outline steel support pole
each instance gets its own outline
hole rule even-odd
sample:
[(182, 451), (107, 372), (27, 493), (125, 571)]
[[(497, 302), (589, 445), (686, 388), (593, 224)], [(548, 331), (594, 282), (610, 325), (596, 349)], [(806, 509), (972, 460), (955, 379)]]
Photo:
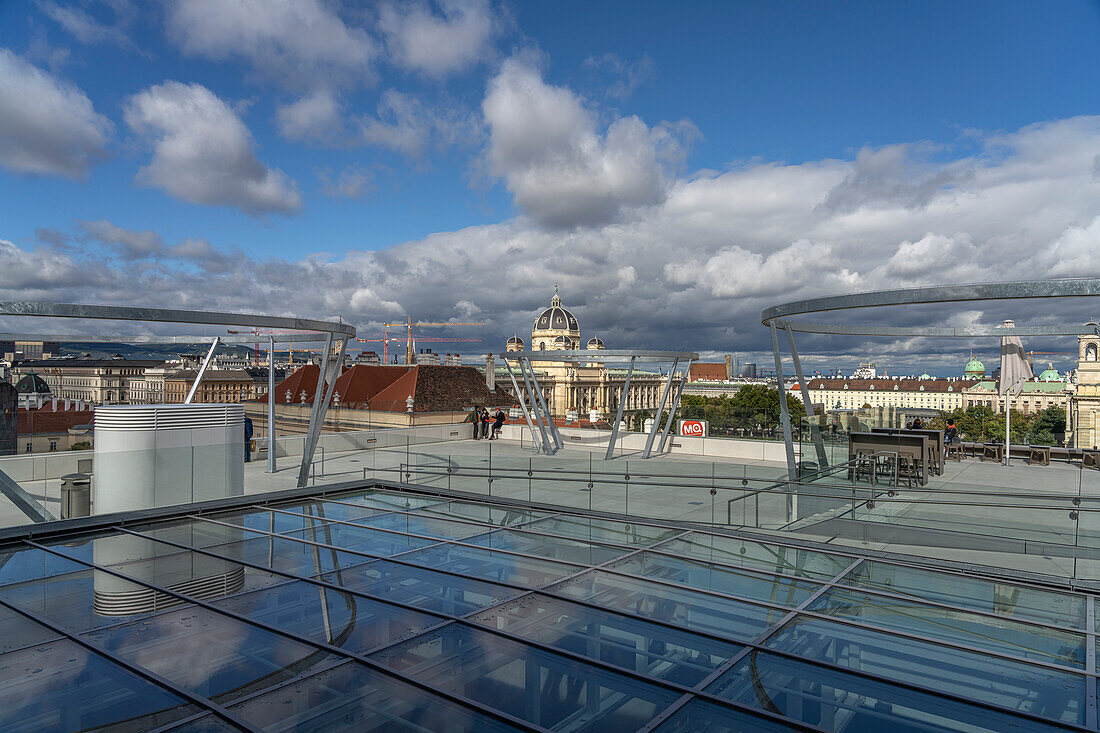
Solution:
[(220, 337), (215, 337), (207, 354), (185, 399), (185, 404), (191, 404), (204, 374), (211, 360), (216, 348), (219, 343)]
[(662, 414), (667, 400), (672, 387), (674, 377), (680, 360), (675, 358), (667, 380), (655, 415), (653, 424), (648, 434), (643, 456), (643, 458), (649, 458), (656, 435), (660, 429)]
[(629, 365), (624, 385), (620, 393), (618, 402), (616, 418), (612, 428), (611, 434), (605, 458), (606, 461), (612, 458), (622, 418), (625, 403), (629, 389), (636, 358), (632, 355)]
[(528, 426), (531, 431), (533, 441), (535, 444), (537, 452), (541, 452), (542, 448), (535, 432), (535, 427), (526, 405), (526, 397), (524, 393), (522, 395), (514, 374), (507, 359), (505, 359), (504, 363), (514, 389), (514, 392), (519, 402)]
[(326, 340), (314, 396), (307, 433), (303, 447), (303, 454), (297, 483), (297, 487), (305, 487), (308, 478), (309, 468), (312, 459), (314, 442), (319, 429), (318, 417), (321, 411), (325, 380), (332, 344), (332, 334), (329, 334)]
[(685, 372), (676, 390), (675, 396), (670, 409), (658, 448), (659, 454), (664, 452), (676, 411), (680, 403), (683, 390), (688, 380), (690, 367), (690, 362), (689, 367)]
[(561, 439), (560, 434), (553, 422), (552, 414), (548, 407), (537, 379), (532, 363), (528, 360), (528, 365), (531, 377), (532, 385), (538, 400), (542, 407), (543, 411), (551, 437), (556, 445), (555, 449), (555, 453), (563, 447), (563, 443)]
[(810, 401), (808, 389), (796, 347), (792, 332), (788, 324), (784, 326), (787, 335), (790, 349), (803, 401), (805, 415), (809, 419), (809, 426), (817, 455), (820, 469), (827, 468), (829, 464), (814, 410)]
[(521, 357), (518, 363), (531, 404), (531, 410), (542, 437), (542, 451), (548, 455), (552, 455), (555, 451), (555, 446), (548, 433), (544, 425), (544, 417), (540, 411), (539, 403), (530, 384), (523, 358)]
[[(780, 409), (781, 423), (783, 428), (789, 480), (793, 481), (797, 479), (797, 468), (795, 458), (790, 418), (787, 406), (782, 367), (782, 360), (776, 327), (773, 323), (770, 327), (772, 339)], [(793, 496), (788, 492), (788, 522), (793, 520)]]
[(276, 453), (274, 391), (275, 381), (274, 377), (275, 373), (275, 344), (274, 337), (270, 335), (269, 340), (268, 368), (269, 366), (268, 385), (267, 416), (268, 446), (267, 467), (267, 473), (274, 473), (277, 469)]

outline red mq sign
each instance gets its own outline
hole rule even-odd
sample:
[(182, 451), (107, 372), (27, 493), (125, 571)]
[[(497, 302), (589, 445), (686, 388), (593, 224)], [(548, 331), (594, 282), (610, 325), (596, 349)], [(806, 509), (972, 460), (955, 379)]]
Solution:
[(694, 420), (682, 420), (680, 426), (680, 436), (687, 436), (703, 437), (706, 433), (705, 426), (702, 421)]

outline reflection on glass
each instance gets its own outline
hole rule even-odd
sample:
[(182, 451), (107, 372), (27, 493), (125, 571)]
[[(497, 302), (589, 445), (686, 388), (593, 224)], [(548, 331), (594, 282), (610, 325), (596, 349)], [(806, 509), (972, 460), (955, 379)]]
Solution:
[(395, 731), (447, 731), (451, 733), (493, 733), (514, 729), (495, 719), (353, 662), (346, 662), (321, 672), (301, 677), (290, 684), (233, 706), (232, 712), (257, 727), (272, 733), (291, 731), (298, 733), (389, 733)]
[(528, 588), (538, 587), (581, 570), (579, 566), (461, 546), (443, 545), (412, 552), (402, 556), (402, 560), (427, 567), (440, 569), (497, 582), (518, 585)]
[(49, 731), (63, 732), (105, 728), (124, 731), (140, 731), (152, 729), (199, 712), (198, 708), (166, 690), (157, 686), (68, 640), (59, 640), (4, 655), (0, 660), (0, 729), (7, 733)]
[(922, 733), (926, 731), (965, 731), (969, 733), (1000, 733), (1025, 727), (1030, 730), (1048, 729), (1048, 726), (1023, 721), (1015, 716), (929, 694), (770, 654), (753, 652), (742, 662), (709, 686), (707, 691), (740, 703), (777, 713), (830, 730), (863, 731), (888, 730), (892, 733)]
[(362, 518), (387, 514), (392, 510), (363, 505), (321, 500), (299, 500), (292, 502), (274, 504), (270, 506), (275, 509), (314, 516), (322, 520), (335, 520), (350, 521)]
[(439, 504), (421, 509), (420, 513), (439, 515), (446, 515), (473, 520), (484, 523), (499, 526), (512, 526), (552, 515), (548, 512), (490, 505), (467, 501), (451, 501), (444, 504)]
[(426, 507), (431, 507), (447, 503), (447, 499), (395, 492), (370, 491), (361, 493), (353, 493), (345, 495), (333, 495), (333, 498), (343, 502), (353, 503), (383, 509), (392, 509), (411, 510)]
[(852, 559), (820, 552), (756, 542), (728, 536), (694, 532), (686, 536), (663, 545), (659, 548), (660, 552), (728, 565), (760, 570), (778, 574), (822, 580), (831, 579), (851, 564)]
[(595, 565), (610, 561), (627, 553), (628, 549), (594, 544), (578, 540), (529, 534), (514, 530), (497, 530), (476, 537), (468, 538), (466, 542), (493, 548), (507, 550), (567, 562), (589, 565)]
[(425, 568), (412, 567), (383, 560), (378, 560), (363, 564), (364, 558), (339, 553), (341, 566), (350, 566), (347, 571), (325, 573), (317, 577), (335, 585), (376, 597), (450, 615), (464, 615), (511, 598), (523, 592), (517, 589), (463, 577), (435, 572)]
[(600, 571), (590, 571), (576, 578), (550, 587), (546, 592), (592, 603), (645, 618), (674, 624), (682, 628), (698, 630), (736, 640), (747, 641), (755, 639), (769, 626), (777, 622), (786, 614), (782, 611), (704, 594), (685, 588), (671, 587), (642, 579), (626, 577)]
[(387, 556), (435, 544), (435, 540), (418, 538), (391, 532), (384, 532), (361, 526), (335, 524), (331, 523), (286, 533), (288, 537), (303, 539), (344, 549), (353, 550), (379, 556)]
[(529, 596), (471, 617), (478, 623), (581, 655), (688, 686), (695, 685), (743, 647), (652, 623), (646, 621), (542, 596)]
[(709, 563), (644, 552), (607, 566), (616, 570), (658, 579), (687, 587), (720, 592), (752, 600), (756, 600), (794, 607), (818, 589), (819, 585), (806, 581), (778, 577), (772, 578)]
[(849, 585), (881, 590), (1006, 616), (1084, 629), (1085, 600), (1083, 596), (953, 574), (866, 560), (840, 582)]
[(1085, 638), (1083, 634), (1061, 631), (1018, 622), (936, 607), (913, 601), (873, 595), (850, 589), (836, 588), (815, 600), (808, 608), (819, 613), (859, 621), (880, 628), (916, 634), (927, 637), (1040, 660), (1085, 668)]
[(679, 697), (677, 693), (470, 628), (451, 625), (374, 655), (375, 659), (397, 671), (547, 728), (564, 730), (619, 731), (636, 730)]
[(219, 718), (212, 713), (201, 718), (175, 726), (170, 729), (171, 733), (235, 733), (241, 729), (233, 726)]
[(766, 646), (815, 660), (851, 668), (971, 699), (982, 700), (1007, 708), (1023, 710), (1044, 717), (1080, 725), (1084, 719), (1084, 676), (991, 657), (984, 654), (953, 649), (930, 642), (912, 640), (874, 631), (806, 617), (797, 617), (767, 640)]
[(442, 539), (458, 539), (472, 536), (484, 532), (485, 528), (476, 524), (451, 521), (435, 517), (423, 516), (412, 513), (404, 514), (394, 513), (359, 519), (355, 523), (365, 526), (427, 536)]
[(539, 520), (530, 524), (527, 528), (535, 531), (578, 538), (590, 541), (632, 545), (649, 545), (676, 535), (683, 530), (643, 524), (591, 517), (569, 516), (558, 516)]
[(47, 578), (72, 572), (83, 568), (70, 561), (42, 551), (35, 548), (14, 546), (16, 547), (0, 549), (0, 586), (35, 579)]
[(797, 730), (789, 726), (767, 719), (754, 716), (748, 713), (723, 707), (705, 700), (695, 699), (686, 704), (655, 729), (659, 733), (695, 733), (702, 730), (708, 733), (782, 733)]

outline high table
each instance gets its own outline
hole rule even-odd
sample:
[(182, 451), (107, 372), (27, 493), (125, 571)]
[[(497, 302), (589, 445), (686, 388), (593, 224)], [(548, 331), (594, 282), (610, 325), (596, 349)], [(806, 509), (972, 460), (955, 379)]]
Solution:
[(918, 477), (922, 486), (928, 483), (930, 468), (929, 436), (919, 434), (879, 433), (875, 432), (855, 432), (849, 434), (849, 460), (856, 458), (860, 451), (871, 452), (885, 452), (896, 453), (900, 459), (904, 458), (916, 461), (919, 468)]

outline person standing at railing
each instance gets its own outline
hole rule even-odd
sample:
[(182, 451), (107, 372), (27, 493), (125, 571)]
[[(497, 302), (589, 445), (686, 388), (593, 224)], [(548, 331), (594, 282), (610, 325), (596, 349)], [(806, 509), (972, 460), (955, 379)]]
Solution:
[(480, 412), (480, 407), (475, 406), (466, 421), (472, 423), (473, 427), (473, 439), (475, 440), (479, 439), (479, 435), (481, 427)]
[(491, 439), (491, 425), (492, 419), (487, 408), (481, 408), (481, 413), (480, 417), (481, 423), (481, 434), (483, 438)]
[(244, 418), (244, 462), (251, 462), (251, 443), (254, 432), (253, 425), (251, 418), (246, 415)]

